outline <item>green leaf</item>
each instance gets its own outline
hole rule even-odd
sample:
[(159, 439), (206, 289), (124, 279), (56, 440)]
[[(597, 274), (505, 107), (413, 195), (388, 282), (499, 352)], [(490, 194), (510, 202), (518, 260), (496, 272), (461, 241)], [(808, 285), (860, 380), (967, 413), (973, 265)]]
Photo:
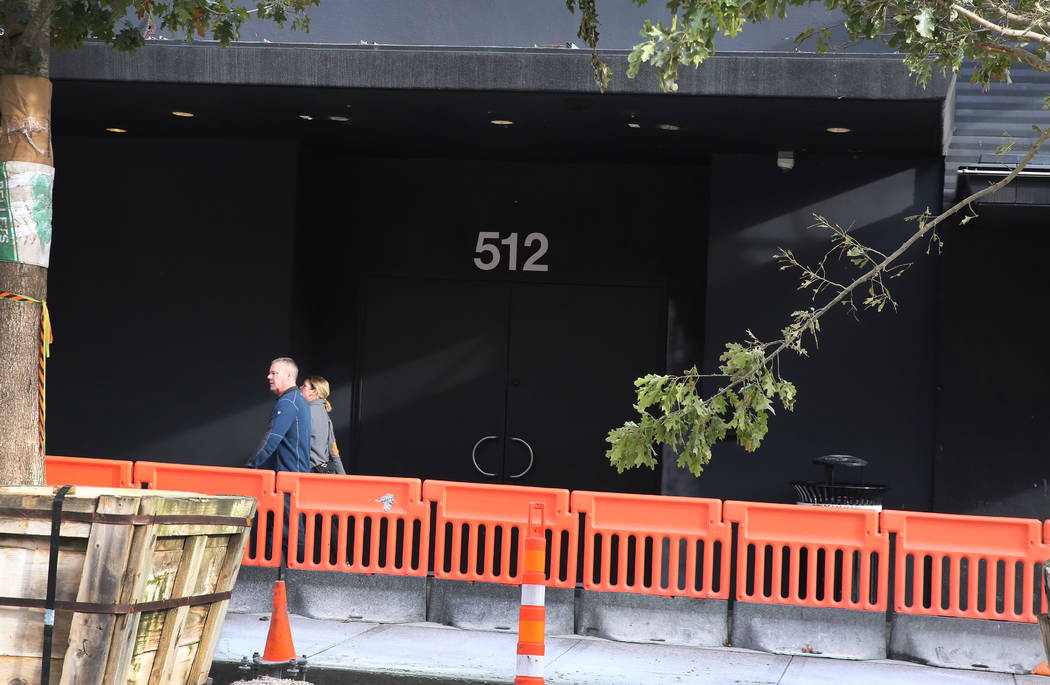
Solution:
[(921, 37), (928, 39), (933, 39), (935, 25), (932, 8), (924, 7), (914, 17), (916, 24), (916, 30)]

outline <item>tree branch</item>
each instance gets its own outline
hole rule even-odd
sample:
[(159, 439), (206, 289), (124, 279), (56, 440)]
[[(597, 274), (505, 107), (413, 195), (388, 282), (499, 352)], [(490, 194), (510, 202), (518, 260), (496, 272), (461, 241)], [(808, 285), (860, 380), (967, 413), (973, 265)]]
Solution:
[[(995, 6), (996, 11), (1003, 17), (1012, 23), (1027, 26), (1037, 26), (1042, 28), (1044, 23), (1040, 20), (1034, 19), (1013, 13), (1000, 4)], [(1010, 5), (1006, 5), (1006, 7), (1010, 7)]]
[(1013, 46), (1004, 46), (987, 43), (983, 43), (976, 46), (981, 49), (991, 53), (1010, 55), (1014, 57), (1034, 70), (1041, 73), (1050, 72), (1050, 61), (1042, 59), (1029, 51), (1019, 47)]
[(1035, 156), (1039, 149), (1050, 137), (1050, 126), (1048, 126), (1032, 146), (1027, 154), (1015, 167), (1012, 171), (999, 181), (970, 195), (928, 222), (923, 224), (920, 229), (874, 267), (844, 288), (834, 297), (821, 307), (800, 320), (796, 335), (786, 337), (769, 353), (765, 355), (763, 364), (747, 374), (738, 378), (711, 397), (723, 396), (728, 391), (752, 381), (757, 373), (777, 359), (784, 350), (791, 348), (794, 342), (815, 322), (850, 295), (856, 289), (874, 278), (886, 270), (888, 266), (902, 255), (919, 240), (928, 234), (938, 225), (975, 201), (1002, 188), (1011, 182)]
[(998, 25), (963, 7), (957, 4), (952, 4), (951, 8), (982, 26), (1001, 35), (1021, 39), (1029, 39), (1037, 41), (1050, 46), (1050, 36), (1027, 29), (1023, 30), (1012, 29)]

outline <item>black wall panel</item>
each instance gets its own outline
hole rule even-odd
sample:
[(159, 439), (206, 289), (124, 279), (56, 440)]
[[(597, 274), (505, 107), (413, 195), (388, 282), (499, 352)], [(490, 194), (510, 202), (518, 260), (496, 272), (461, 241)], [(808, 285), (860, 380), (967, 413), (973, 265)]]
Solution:
[(271, 358), (298, 352), (290, 346), (292, 319), (293, 240), (297, 155), (293, 144), (269, 141), (79, 139), (56, 138), (55, 230), (49, 279), (49, 302), (56, 336), (48, 366), (48, 452), (52, 454), (230, 465), (244, 464), (264, 433), (273, 399), (265, 378)]
[[(710, 167), (364, 159), (276, 142), (132, 141), (60, 138), (50, 299), (57, 337), (49, 370), (49, 453), (234, 465), (243, 463), (260, 437), (272, 402), (263, 378), (270, 358), (287, 353), (299, 358), (304, 373), (320, 373), (333, 381), (333, 420), (349, 466), (355, 466), (363, 332), (368, 323), (362, 289), (367, 279), (427, 279), (449, 283), (479, 282), (495, 288), (656, 289), (666, 293), (660, 326), (670, 371), (700, 361), (712, 368), (725, 341), (742, 337), (746, 327), (768, 336), (784, 324), (783, 315), (809, 301), (769, 259), (777, 246), (790, 247), (802, 256), (819, 257), (824, 242), (807, 229), (814, 211), (855, 226), (862, 238), (886, 248), (912, 228), (901, 219), (939, 202), (940, 159), (799, 157), (793, 172), (779, 172), (770, 155), (718, 155)], [(921, 509), (963, 508), (973, 480), (945, 479), (942, 460), (934, 464), (934, 261), (917, 249), (912, 270), (892, 283), (901, 311), (830, 316), (812, 360), (785, 358), (783, 372), (800, 387), (798, 409), (773, 418), (768, 442), (754, 455), (731, 446), (720, 448), (706, 474), (697, 481), (666, 461), (659, 477), (666, 493), (791, 502), (790, 479), (820, 477), (812, 457), (840, 451), (870, 459), (865, 480), (890, 484), (887, 505)], [(498, 232), (500, 240), (539, 229), (551, 237), (546, 273), (475, 268), (477, 234), (483, 230)], [(1027, 475), (1006, 483), (980, 510), (995, 511)], [(944, 431), (971, 419), (941, 412)], [(615, 425), (631, 417), (629, 395)], [(550, 340), (555, 355), (564, 341)]]
[[(870, 460), (862, 476), (866, 481), (890, 485), (886, 505), (922, 510), (930, 507), (933, 429), (934, 261), (919, 246), (911, 254), (912, 269), (889, 284), (900, 305), (899, 311), (861, 312), (856, 320), (843, 309), (826, 316), (818, 350), (810, 343), (810, 359), (784, 355), (780, 371), (799, 388), (795, 412), (780, 411), (770, 419), (770, 433), (757, 453), (748, 453), (733, 444), (717, 448), (710, 466), (699, 480), (677, 479), (681, 492), (723, 498), (794, 502), (790, 480), (823, 478), (820, 468), (811, 464), (812, 458), (829, 453), (847, 453)], [(791, 311), (813, 304), (807, 293), (797, 291), (795, 275), (781, 271), (771, 258), (778, 247), (790, 248), (803, 260), (815, 263), (828, 247), (827, 238), (810, 228), (815, 211), (852, 230), (860, 239), (881, 249), (891, 249), (915, 228), (903, 218), (940, 205), (942, 167), (940, 159), (798, 155), (793, 171), (780, 172), (772, 155), (715, 155), (713, 164), (704, 367), (715, 370), (726, 342), (744, 340), (748, 328), (764, 339), (776, 338)]]
[(939, 350), (937, 370), (937, 440), (935, 456), (934, 503), (938, 511), (1044, 518), (1050, 517), (1050, 449), (1047, 445), (1047, 427), (1050, 423), (1050, 364), (1046, 363), (1046, 303), (1050, 288), (1045, 259), (1050, 247), (1045, 208), (986, 204), (977, 206), (978, 218), (961, 227), (947, 229), (939, 285)]

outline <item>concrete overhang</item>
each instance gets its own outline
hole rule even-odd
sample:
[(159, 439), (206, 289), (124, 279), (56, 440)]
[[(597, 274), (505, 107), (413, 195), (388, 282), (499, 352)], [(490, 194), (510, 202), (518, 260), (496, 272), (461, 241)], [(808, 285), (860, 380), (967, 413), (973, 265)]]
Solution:
[[(127, 128), (131, 135), (176, 136), (284, 137), (318, 141), (369, 154), (397, 147), (400, 154), (494, 154), (584, 157), (620, 155), (626, 159), (685, 159), (720, 151), (805, 150), (941, 154), (955, 79), (936, 74), (924, 88), (908, 73), (899, 56), (882, 54), (836, 56), (784, 53), (720, 53), (696, 69), (682, 69), (677, 93), (663, 93), (646, 66), (636, 79), (626, 79), (627, 52), (603, 51), (615, 77), (605, 94), (600, 94), (592, 78), (589, 51), (568, 49), (482, 48), (240, 43), (224, 49), (213, 43), (151, 42), (135, 54), (123, 54), (100, 44), (86, 44), (78, 51), (53, 54), (51, 72), (55, 87), (55, 131), (94, 136), (108, 126)], [(200, 110), (191, 123), (171, 121), (169, 109)], [(498, 117), (515, 123), (496, 135), (489, 121)], [(350, 117), (342, 128), (329, 126), (331, 117)], [(829, 127), (850, 129), (846, 134), (828, 133)]]

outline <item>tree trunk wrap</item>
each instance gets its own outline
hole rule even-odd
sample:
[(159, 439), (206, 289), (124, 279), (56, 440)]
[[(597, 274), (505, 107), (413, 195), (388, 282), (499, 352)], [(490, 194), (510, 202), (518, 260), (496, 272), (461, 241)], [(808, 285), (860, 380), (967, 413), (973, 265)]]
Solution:
[[(0, 442), (0, 483), (44, 484), (44, 451), (40, 436), (41, 404), (40, 391), (40, 356), (42, 307), (39, 303), (0, 299)], [(49, 80), (41, 77), (5, 74), (0, 76), (0, 162), (25, 162), (50, 166), (53, 162), (49, 121), (51, 88)], [(47, 293), (47, 269), (38, 265), (0, 261), (0, 290), (45, 302)]]
[(15, 161), (30, 162), (50, 166), (54, 165), (50, 122), (52, 83), (46, 78), (13, 74), (0, 75), (0, 161)]

